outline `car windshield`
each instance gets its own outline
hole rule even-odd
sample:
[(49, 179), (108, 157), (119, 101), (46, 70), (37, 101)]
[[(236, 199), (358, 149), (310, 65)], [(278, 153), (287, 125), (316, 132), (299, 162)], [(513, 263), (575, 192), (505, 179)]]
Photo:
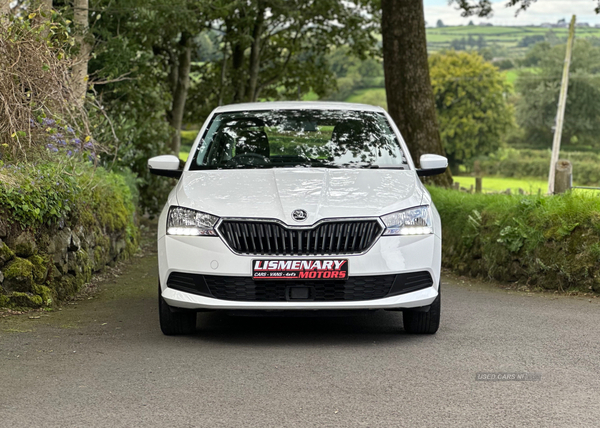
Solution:
[(408, 169), (407, 159), (384, 114), (374, 112), (339, 110), (270, 110), (221, 113), (214, 116), (193, 156), (190, 169), (253, 168), (298, 167), (358, 168), (388, 168)]

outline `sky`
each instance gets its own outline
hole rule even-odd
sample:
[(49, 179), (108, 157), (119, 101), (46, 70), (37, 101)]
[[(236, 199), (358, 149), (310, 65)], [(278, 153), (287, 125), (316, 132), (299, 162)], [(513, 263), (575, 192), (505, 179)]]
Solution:
[(495, 25), (509, 26), (514, 25), (539, 25), (545, 22), (554, 23), (563, 18), (568, 22), (574, 13), (577, 17), (577, 22), (586, 22), (591, 25), (600, 24), (600, 15), (594, 14), (594, 8), (598, 5), (597, 0), (539, 0), (535, 3), (525, 12), (521, 12), (518, 17), (515, 17), (516, 8), (506, 8), (507, 0), (492, 0), (494, 13), (493, 17), (488, 19), (474, 17), (468, 18), (462, 18), (454, 5), (448, 6), (448, 0), (424, 0), (425, 16), (428, 26), (434, 26), (439, 18), (446, 25), (466, 25), (471, 19), (476, 25), (480, 22), (490, 22)]

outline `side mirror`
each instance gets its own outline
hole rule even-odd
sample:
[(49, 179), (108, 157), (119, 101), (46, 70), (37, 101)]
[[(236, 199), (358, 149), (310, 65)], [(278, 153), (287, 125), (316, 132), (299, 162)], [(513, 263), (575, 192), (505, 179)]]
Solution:
[(148, 167), (151, 173), (155, 175), (177, 178), (180, 178), (182, 174), (182, 170), (180, 168), (180, 159), (173, 155), (162, 155), (160, 156), (153, 157), (148, 160)]
[(439, 155), (431, 154), (425, 154), (420, 157), (420, 161), (421, 169), (418, 169), (417, 172), (418, 176), (430, 176), (437, 175), (441, 174), (445, 172), (448, 166), (448, 162), (447, 158)]

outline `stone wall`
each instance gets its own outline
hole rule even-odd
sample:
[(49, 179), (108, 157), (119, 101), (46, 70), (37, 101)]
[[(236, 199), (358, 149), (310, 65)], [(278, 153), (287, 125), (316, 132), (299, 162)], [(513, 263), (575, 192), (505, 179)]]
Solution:
[(63, 223), (55, 226), (39, 228), (34, 232), (0, 221), (0, 307), (36, 307), (53, 306), (58, 302), (77, 293), (85, 283), (89, 282), (93, 273), (102, 270), (105, 266), (129, 257), (137, 249), (137, 239), (126, 229), (112, 231), (107, 228), (102, 228), (97, 224), (85, 226), (78, 224), (68, 226)]

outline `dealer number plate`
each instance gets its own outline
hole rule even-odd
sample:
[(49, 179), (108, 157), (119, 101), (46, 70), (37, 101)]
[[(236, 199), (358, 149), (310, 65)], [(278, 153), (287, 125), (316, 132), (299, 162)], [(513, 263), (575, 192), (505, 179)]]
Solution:
[(347, 279), (348, 275), (348, 260), (344, 259), (333, 259), (323, 260), (319, 259), (303, 260), (291, 260), (253, 260), (253, 279), (308, 279), (312, 280), (327, 279)]

